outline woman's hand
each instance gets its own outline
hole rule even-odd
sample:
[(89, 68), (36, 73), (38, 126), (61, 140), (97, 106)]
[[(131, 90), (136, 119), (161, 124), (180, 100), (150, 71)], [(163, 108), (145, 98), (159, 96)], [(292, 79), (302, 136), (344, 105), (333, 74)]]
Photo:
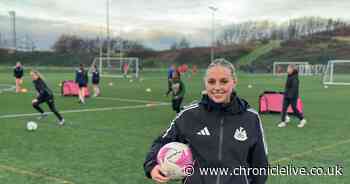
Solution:
[(156, 165), (152, 170), (150, 174), (153, 180), (155, 180), (157, 182), (161, 183), (165, 183), (169, 181), (171, 179), (167, 177), (162, 174), (160, 170), (160, 166), (158, 165)]

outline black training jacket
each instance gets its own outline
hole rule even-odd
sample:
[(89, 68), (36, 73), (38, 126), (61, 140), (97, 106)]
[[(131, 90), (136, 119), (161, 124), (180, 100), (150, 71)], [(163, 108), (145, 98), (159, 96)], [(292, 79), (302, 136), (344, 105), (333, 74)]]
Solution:
[(46, 100), (52, 98), (53, 98), (53, 94), (52, 92), (41, 78), (36, 79), (38, 80), (33, 80), (34, 85), (36, 90), (37, 90), (38, 94), (37, 100), (38, 98), (39, 102), (41, 100)]
[(95, 83), (99, 83), (100, 79), (100, 75), (98, 71), (94, 71), (93, 73), (92, 71), (92, 82)]
[(23, 69), (22, 67), (15, 67), (14, 72), (14, 77), (17, 78), (22, 78), (23, 76), (23, 72), (24, 74)]
[(75, 82), (81, 85), (87, 85), (88, 83), (88, 73), (84, 70), (79, 69), (76, 71), (76, 75)]
[(153, 143), (144, 163), (145, 176), (150, 177), (150, 173), (154, 166), (157, 165), (156, 156), (161, 147), (170, 142), (181, 142), (189, 145), (192, 151), (193, 157), (195, 161), (194, 168), (194, 175), (184, 178), (183, 183), (188, 184), (263, 184), (267, 181), (267, 175), (235, 175), (238, 173), (218, 174), (200, 174), (200, 169), (215, 168), (229, 169), (230, 172), (235, 168), (243, 167), (250, 168), (268, 168), (267, 151), (267, 147), (264, 140), (264, 135), (262, 125), (258, 113), (254, 110), (250, 108), (247, 102), (233, 94), (231, 104), (224, 106), (215, 103), (204, 95), (200, 103), (189, 106), (178, 114), (164, 134), (157, 138)]
[(299, 85), (298, 72), (295, 70), (296, 71), (289, 75), (288, 74), (287, 81), (285, 87), (285, 96), (288, 98), (298, 98), (299, 94)]

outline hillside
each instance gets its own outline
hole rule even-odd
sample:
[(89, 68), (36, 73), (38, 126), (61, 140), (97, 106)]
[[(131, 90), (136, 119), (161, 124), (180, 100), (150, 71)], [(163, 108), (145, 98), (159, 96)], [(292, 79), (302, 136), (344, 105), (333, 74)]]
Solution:
[(261, 56), (267, 54), (265, 53), (269, 53), (272, 50), (280, 47), (280, 41), (270, 41), (269, 43), (265, 44), (262, 45), (258, 47), (254, 50), (248, 54), (242, 57), (238, 60), (237, 64), (242, 67), (243, 66), (248, 66), (252, 64), (255, 60)]
[[(210, 47), (197, 47), (195, 48), (188, 48), (176, 50), (169, 50), (157, 52), (151, 56), (144, 58), (144, 62), (145, 66), (152, 64), (152, 65), (156, 66), (160, 66), (169, 65), (173, 63), (178, 64), (183, 64), (185, 63), (190, 65), (194, 64), (200, 67), (206, 67), (210, 62)], [(217, 47), (214, 49), (216, 58), (225, 58), (235, 63), (240, 58), (245, 55), (249, 54), (251, 52), (255, 49), (255, 45), (235, 45), (233, 46)]]
[(332, 59), (341, 59), (350, 60), (350, 28), (345, 28), (343, 29), (337, 30), (329, 32), (323, 32), (307, 37), (303, 37), (299, 39), (282, 42), (280, 48), (276, 48), (265, 54), (256, 59), (252, 64), (254, 68), (258, 70), (269, 71), (272, 69), (272, 65), (274, 61), (307, 61), (311, 63), (321, 63), (325, 64)]
[(46, 51), (24, 52), (17, 51), (17, 52), (13, 54), (9, 54), (7, 50), (3, 49), (0, 49), (0, 65), (7, 66), (14, 66), (17, 61), (21, 61), (24, 65), (31, 66), (77, 66), (81, 63), (85, 64), (86, 66), (90, 66), (93, 60), (94, 56), (95, 55), (89, 54), (83, 54), (67, 53), (63, 54)]
[[(189, 48), (174, 50), (159, 51), (147, 50), (138, 50), (127, 53), (128, 57), (140, 57), (143, 67), (166, 67), (172, 64), (187, 64), (192, 65), (194, 64), (200, 67), (206, 67), (210, 61), (210, 48), (206, 47), (198, 47), (194, 48)], [(15, 65), (15, 62), (20, 61), (26, 65), (39, 66), (37, 65), (46, 66), (76, 66), (82, 63), (89, 65), (91, 64), (96, 54), (80, 53), (67, 53), (43, 52), (21, 52), (19, 51), (14, 54), (9, 54), (7, 50), (0, 50), (0, 65)], [(231, 61), (235, 62), (241, 57), (250, 53), (255, 49), (255, 45), (235, 45), (215, 48), (215, 57), (223, 57)]]
[[(263, 42), (257, 41), (239, 45), (222, 46), (215, 48), (215, 58), (225, 58), (237, 65), (240, 69), (248, 71), (265, 72), (270, 72), (274, 61), (307, 61), (311, 63), (325, 63), (332, 59), (343, 59), (350, 60), (350, 27), (339, 29), (332, 31), (327, 31), (287, 41), (271, 41)], [(142, 49), (131, 51), (126, 54), (130, 57), (139, 57), (143, 67), (166, 67), (172, 64), (181, 64), (196, 65), (202, 68), (206, 67), (210, 61), (210, 47), (196, 47), (194, 48), (188, 48), (173, 50), (157, 51), (146, 49)], [(10, 54), (5, 50), (0, 50), (0, 65), (13, 66), (16, 61), (22, 61), (25, 65), (44, 66), (76, 66), (81, 63), (84, 63), (89, 66), (96, 54), (86, 53), (66, 53), (62, 54), (53, 52), (17, 52), (14, 54)]]

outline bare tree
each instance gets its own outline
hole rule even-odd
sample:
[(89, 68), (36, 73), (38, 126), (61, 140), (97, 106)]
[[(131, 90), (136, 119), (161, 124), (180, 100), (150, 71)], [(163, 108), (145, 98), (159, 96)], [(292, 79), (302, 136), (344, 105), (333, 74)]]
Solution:
[(229, 45), (235, 43), (242, 43), (247, 42), (253, 40), (269, 40), (267, 39), (283, 40), (296, 39), (308, 35), (312, 35), (319, 32), (328, 31), (332, 31), (332, 30), (346, 27), (348, 24), (344, 21), (338, 20), (328, 19), (317, 17), (301, 17), (303, 18), (292, 19), (281, 23), (277, 23), (270, 21), (266, 20), (262, 21), (249, 21), (230, 25), (224, 28), (219, 37), (218, 41), (225, 45)]

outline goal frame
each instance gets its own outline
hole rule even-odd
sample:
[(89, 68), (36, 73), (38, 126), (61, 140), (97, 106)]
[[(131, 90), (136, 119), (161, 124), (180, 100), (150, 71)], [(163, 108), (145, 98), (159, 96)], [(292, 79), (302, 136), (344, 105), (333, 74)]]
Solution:
[[(326, 85), (350, 85), (350, 81), (349, 83), (343, 82), (334, 82), (334, 64), (341, 63), (349, 63), (350, 65), (350, 60), (329, 60), (323, 77), (323, 84)], [(327, 80), (327, 73), (329, 73), (329, 80)]]
[[(108, 66), (108, 62), (113, 61), (111, 60), (116, 60), (120, 62), (135, 62), (135, 72), (132, 73), (132, 74), (135, 78), (139, 78), (139, 62), (140, 62), (138, 57), (95, 57), (92, 63), (91, 67), (91, 69), (93, 65), (97, 65), (97, 69), (99, 72), (101, 77), (105, 77), (120, 78), (122, 77), (122, 75), (114, 74), (105, 74), (104, 71), (103, 62), (107, 62), (107, 64)], [(119, 68), (116, 70), (119, 71)]]
[[(273, 76), (282, 76), (287, 74), (285, 73), (278, 73), (276, 72), (277, 66), (278, 65), (292, 65), (290, 64), (298, 65), (302, 65), (309, 66), (309, 62), (291, 62), (285, 61), (287, 62), (274, 62), (273, 65)], [(307, 75), (309, 74), (300, 73), (300, 75)]]

